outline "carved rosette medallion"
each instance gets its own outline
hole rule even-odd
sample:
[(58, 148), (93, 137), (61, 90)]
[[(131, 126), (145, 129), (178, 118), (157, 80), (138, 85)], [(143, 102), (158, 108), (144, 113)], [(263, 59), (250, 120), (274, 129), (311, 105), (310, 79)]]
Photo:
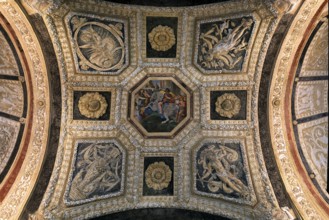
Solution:
[(240, 99), (234, 94), (226, 93), (219, 97), (218, 96), (216, 103), (215, 102), (216, 109), (215, 109), (218, 114), (223, 117), (231, 118), (239, 113), (239, 112), (241, 108), (241, 104)]
[(163, 162), (156, 162), (148, 166), (147, 170), (145, 172), (145, 180), (148, 187), (153, 189), (156, 190), (161, 190), (167, 188), (172, 178), (172, 172), (168, 165), (167, 165)]
[(166, 51), (172, 48), (175, 43), (176, 39), (175, 37), (174, 30), (171, 28), (167, 26), (164, 26), (160, 25), (156, 27), (152, 29), (152, 30), (148, 35), (149, 41), (151, 45), (152, 49), (156, 50), (157, 51)]
[(78, 66), (82, 71), (110, 72), (115, 73), (125, 67), (127, 63), (127, 50), (124, 37), (125, 37), (124, 22), (108, 21), (97, 19), (93, 19), (85, 17), (73, 16), (70, 23), (71, 29), (72, 30), (74, 47), (76, 51)]
[(248, 16), (249, 17), (238, 18), (216, 21), (201, 21), (198, 25), (199, 31), (196, 55), (195, 60), (197, 66), (206, 72), (211, 71), (220, 71), (233, 72), (242, 71), (242, 68), (247, 52), (249, 41), (254, 24), (253, 18)]
[(104, 96), (103, 96), (97, 92), (92, 92), (94, 93), (87, 93), (80, 98), (79, 101), (78, 106), (80, 113), (84, 116), (88, 118), (97, 119), (106, 113), (106, 108), (107, 110), (108, 105)]

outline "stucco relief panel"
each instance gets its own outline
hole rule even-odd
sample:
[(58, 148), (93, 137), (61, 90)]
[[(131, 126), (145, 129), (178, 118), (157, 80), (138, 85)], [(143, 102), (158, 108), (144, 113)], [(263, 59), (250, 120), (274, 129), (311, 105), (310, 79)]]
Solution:
[(6, 38), (2, 32), (2, 29), (0, 25), (0, 48), (1, 46), (0, 55), (0, 75), (6, 75), (17, 76), (19, 73), (19, 71), (13, 52), (9, 42)]
[(222, 73), (220, 72), (235, 73), (240, 72), (244, 70), (244, 66), (248, 59), (249, 55), (248, 51), (249, 47), (250, 39), (252, 35), (255, 21), (252, 16), (248, 15), (242, 17), (222, 18), (197, 21), (197, 35), (195, 52), (194, 63), (202, 72), (207, 73)]
[(17, 140), (18, 134), (20, 127), (20, 123), (3, 117), (0, 117), (0, 174), (2, 173), (15, 147), (16, 142)]
[(94, 141), (92, 140), (78, 140), (75, 145), (75, 150), (73, 162), (71, 168), (70, 180), (69, 181), (65, 197), (65, 202), (70, 205), (83, 203), (115, 196), (122, 194), (124, 187), (124, 183), (125, 159), (126, 155), (123, 149), (117, 141), (113, 140)]
[(67, 25), (70, 32), (69, 38), (70, 38), (72, 47), (74, 51), (74, 58), (77, 71), (82, 73), (113, 74), (119, 74), (124, 68), (128, 66), (128, 43), (126, 38), (127, 32), (127, 22), (124, 20), (113, 18), (90, 17), (90, 16), (79, 14), (73, 14), (68, 17)]
[(318, 182), (323, 190), (325, 191), (327, 185), (328, 151), (328, 117), (312, 121), (303, 123), (298, 125), (298, 133), (303, 154), (307, 160), (307, 164), (311, 167), (312, 171), (315, 172), (315, 177)]
[(297, 119), (308, 116), (317, 115), (315, 114), (323, 113), (328, 111), (328, 81), (310, 81), (308, 82), (298, 82), (296, 87), (295, 98), (295, 111)]
[(19, 81), (8, 80), (0, 79), (0, 111), (12, 115), (19, 117), (21, 117), (24, 109), (24, 99), (23, 88), (21, 82)]
[(256, 199), (251, 180), (250, 178), (249, 167), (247, 160), (243, 142), (239, 140), (223, 140), (209, 139), (207, 140), (203, 140), (193, 151), (193, 189), (195, 193), (204, 196), (225, 199), (239, 203), (254, 204)]
[(326, 19), (322, 25), (321, 24), (320, 28), (315, 35), (306, 53), (300, 75), (301, 77), (306, 76), (304, 77), (311, 76), (323, 76), (328, 75), (328, 19)]

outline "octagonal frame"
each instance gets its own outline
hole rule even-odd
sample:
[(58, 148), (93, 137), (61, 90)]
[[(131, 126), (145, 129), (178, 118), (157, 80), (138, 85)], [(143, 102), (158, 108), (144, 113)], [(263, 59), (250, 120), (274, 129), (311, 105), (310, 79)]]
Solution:
[[(180, 132), (193, 118), (193, 96), (192, 91), (187, 85), (183, 86), (182, 84), (184, 84), (179, 78), (174, 75), (157, 75), (151, 74), (147, 75), (142, 79), (133, 87), (129, 90), (128, 105), (128, 115), (127, 113), (128, 120), (141, 134), (145, 138), (172, 138)], [(136, 109), (134, 103), (134, 95), (144, 87), (147, 83), (152, 80), (165, 81), (171, 81), (182, 91), (186, 94), (186, 116), (182, 121), (178, 123), (176, 127), (169, 132), (149, 132), (141, 125), (139, 121), (135, 118), (134, 113)]]

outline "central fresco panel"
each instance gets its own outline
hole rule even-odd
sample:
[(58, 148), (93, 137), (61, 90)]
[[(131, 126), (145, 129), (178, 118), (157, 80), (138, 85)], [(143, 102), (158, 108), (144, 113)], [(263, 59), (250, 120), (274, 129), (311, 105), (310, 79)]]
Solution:
[(64, 105), (62, 137), (66, 140), (60, 145), (59, 151), (63, 153), (55, 164), (55, 169), (62, 167), (58, 173), (53, 175), (50, 185), (45, 209), (48, 215), (55, 218), (89, 218), (119, 211), (139, 208), (168, 207), (208, 212), (236, 219), (253, 218), (265, 212), (270, 215), (277, 203), (266, 198), (275, 198), (272, 190), (268, 189), (269, 181), (268, 176), (259, 174), (266, 169), (261, 158), (256, 112), (258, 95), (254, 92), (259, 84), (263, 53), (262, 46), (266, 40), (265, 35), (273, 33), (270, 26), (274, 24), (274, 15), (265, 4), (250, 4), (249, 9), (236, 2), (215, 4), (206, 8), (201, 7), (181, 8), (153, 8), (134, 6), (125, 7), (121, 5), (97, 1), (83, 4), (78, 0), (68, 2), (51, 14), (48, 28), (57, 32), (54, 47), (65, 65), (61, 68)]
[(191, 117), (191, 103), (192, 105), (191, 95), (188, 88), (178, 82), (175, 78), (169, 77), (150, 77), (152, 78), (143, 79), (140, 84), (137, 84), (133, 90), (129, 91), (130, 96), (129, 97), (130, 106), (128, 108), (128, 118), (141, 132), (143, 134), (148, 137), (154, 137), (158, 136), (165, 137), (170, 137), (177, 133)]

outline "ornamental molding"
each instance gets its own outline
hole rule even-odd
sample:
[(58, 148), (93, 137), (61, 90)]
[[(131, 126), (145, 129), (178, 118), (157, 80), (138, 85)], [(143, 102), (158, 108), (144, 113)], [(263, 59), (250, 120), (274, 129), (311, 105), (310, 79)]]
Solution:
[(286, 94), (286, 89), (290, 86), (287, 81), (290, 76), (291, 67), (298, 49), (298, 46), (304, 46), (302, 45), (303, 36), (307, 35), (307, 28), (314, 20), (321, 9), (327, 5), (327, 1), (317, 0), (307, 0), (302, 3), (301, 7), (296, 15), (284, 40), (276, 61), (271, 82), (269, 98), (269, 122), (271, 135), (271, 139), (276, 161), (278, 165), (284, 184), (290, 197), (303, 219), (328, 219), (328, 211), (327, 213), (316, 204), (315, 198), (304, 183), (305, 180), (301, 179), (299, 170), (297, 170), (294, 157), (298, 159), (298, 155), (293, 155), (292, 150), (295, 146), (291, 146), (286, 133), (291, 132), (287, 127), (287, 122), (284, 120), (292, 120), (288, 118), (284, 119), (283, 115), (289, 107), (284, 105), (286, 96), (290, 94)]
[[(36, 101), (30, 104), (33, 108), (31, 135), (27, 150), (26, 155), (21, 168), (14, 182), (5, 198), (0, 205), (0, 209), (1, 217), (5, 219), (19, 219), (20, 216), (33, 190), (43, 163), (43, 160), (45, 156), (48, 139), (50, 111), (49, 87), (46, 64), (45, 63), (41, 47), (32, 27), (19, 5), (13, 1), (9, 1), (8, 3), (0, 3), (0, 11), (9, 23), (18, 38), (19, 41), (26, 56), (28, 67), (30, 71), (31, 86), (32, 90), (31, 93), (33, 97), (30, 98)], [(43, 103), (41, 105), (37, 103)]]

